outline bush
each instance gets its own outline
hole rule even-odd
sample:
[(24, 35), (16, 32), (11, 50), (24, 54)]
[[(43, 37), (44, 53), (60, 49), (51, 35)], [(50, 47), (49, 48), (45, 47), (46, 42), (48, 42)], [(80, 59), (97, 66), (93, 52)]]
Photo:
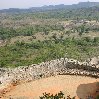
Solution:
[(58, 94), (54, 95), (49, 93), (47, 95), (46, 91), (45, 93), (42, 94), (44, 95), (39, 98), (42, 99), (60, 99), (64, 98), (64, 95), (62, 91), (61, 90)]

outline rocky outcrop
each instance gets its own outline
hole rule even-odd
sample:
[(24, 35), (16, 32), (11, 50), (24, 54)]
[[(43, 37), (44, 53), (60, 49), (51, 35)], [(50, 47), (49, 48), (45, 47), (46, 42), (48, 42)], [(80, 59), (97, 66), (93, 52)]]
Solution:
[(42, 78), (44, 78), (57, 75), (75, 75), (88, 76), (92, 77), (99, 78), (99, 57), (90, 59), (85, 61), (86, 62), (80, 62), (76, 60), (73, 59), (63, 58), (49, 61), (40, 63), (41, 64), (33, 64), (29, 66), (19, 67), (13, 69), (1, 68), (0, 71), (0, 84), (12, 83), (16, 84), (22, 82), (26, 82), (36, 80)]

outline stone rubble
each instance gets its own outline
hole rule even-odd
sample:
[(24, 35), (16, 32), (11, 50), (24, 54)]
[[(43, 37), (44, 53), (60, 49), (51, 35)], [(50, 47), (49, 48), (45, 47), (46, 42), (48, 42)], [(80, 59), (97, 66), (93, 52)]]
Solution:
[(99, 78), (99, 57), (95, 57), (91, 59), (90, 58), (90, 62), (89, 60), (84, 62), (80, 62), (76, 60), (73, 59), (63, 58), (49, 61), (40, 63), (41, 64), (33, 64), (29, 66), (23, 66), (12, 69), (8, 68), (0, 68), (0, 85), (4, 84), (13, 83), (27, 82), (39, 79), (48, 77), (58, 75), (75, 75), (88, 76), (92, 77)]

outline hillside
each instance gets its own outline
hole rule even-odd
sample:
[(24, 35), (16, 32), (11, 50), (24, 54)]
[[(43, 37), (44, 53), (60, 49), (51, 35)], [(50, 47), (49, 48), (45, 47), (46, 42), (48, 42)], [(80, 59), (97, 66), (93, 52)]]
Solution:
[(66, 5), (62, 4), (58, 5), (53, 5), (38, 7), (32, 7), (28, 9), (24, 9), (12, 8), (8, 9), (0, 10), (0, 13), (20, 13), (33, 12), (39, 12), (44, 11), (53, 10), (66, 9), (74, 9), (83, 8), (87, 8), (97, 6), (99, 6), (99, 2), (79, 2), (78, 4)]
[[(99, 56), (99, 12), (99, 7), (94, 6), (92, 5), (93, 6), (87, 8), (71, 9), (65, 9), (50, 10), (31, 13), (33, 12), (19, 13), (13, 13), (13, 14), (9, 12), (0, 14), (0, 67), (14, 67), (28, 65), (35, 63), (39, 63), (44, 61), (48, 61), (53, 59), (57, 59), (63, 57), (67, 57), (76, 59), (82, 61), (95, 56)], [(83, 3), (79, 3), (78, 5), (83, 5)], [(97, 3), (90, 3), (93, 4), (99, 4)], [(62, 6), (66, 6), (64, 5), (59, 5)], [(43, 7), (47, 8), (46, 6)]]
[[(66, 95), (67, 99), (72, 99), (68, 95), (70, 95), (75, 99), (74, 95), (75, 96), (80, 99), (89, 99), (90, 96), (92, 99), (96, 99), (97, 96), (99, 96), (99, 85), (98, 87), (99, 81), (99, 2), (81, 2), (77, 4), (67, 5), (62, 4), (58, 5), (53, 5), (38, 7), (33, 7), (26, 9), (13, 8), (0, 10), (0, 99), (14, 99), (18, 98), (35, 99), (61, 99), (57, 97), (61, 93)], [(47, 92), (48, 94), (44, 93)]]

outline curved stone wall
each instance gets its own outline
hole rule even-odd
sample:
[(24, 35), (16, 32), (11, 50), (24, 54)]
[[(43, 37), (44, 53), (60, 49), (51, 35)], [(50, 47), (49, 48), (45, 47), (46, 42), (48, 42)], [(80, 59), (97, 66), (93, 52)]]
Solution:
[(29, 66), (19, 67), (13, 69), (1, 68), (0, 71), (0, 82), (1, 86), (3, 84), (12, 83), (16, 84), (22, 82), (26, 82), (36, 80), (42, 78), (44, 78), (57, 75), (75, 75), (88, 76), (92, 77), (99, 78), (99, 58), (97, 57), (98, 58), (94, 58), (84, 61), (86, 62), (80, 62), (76, 60), (73, 59), (63, 58), (55, 60), (47, 61), (48, 62), (43, 62), (39, 64), (33, 64)]

